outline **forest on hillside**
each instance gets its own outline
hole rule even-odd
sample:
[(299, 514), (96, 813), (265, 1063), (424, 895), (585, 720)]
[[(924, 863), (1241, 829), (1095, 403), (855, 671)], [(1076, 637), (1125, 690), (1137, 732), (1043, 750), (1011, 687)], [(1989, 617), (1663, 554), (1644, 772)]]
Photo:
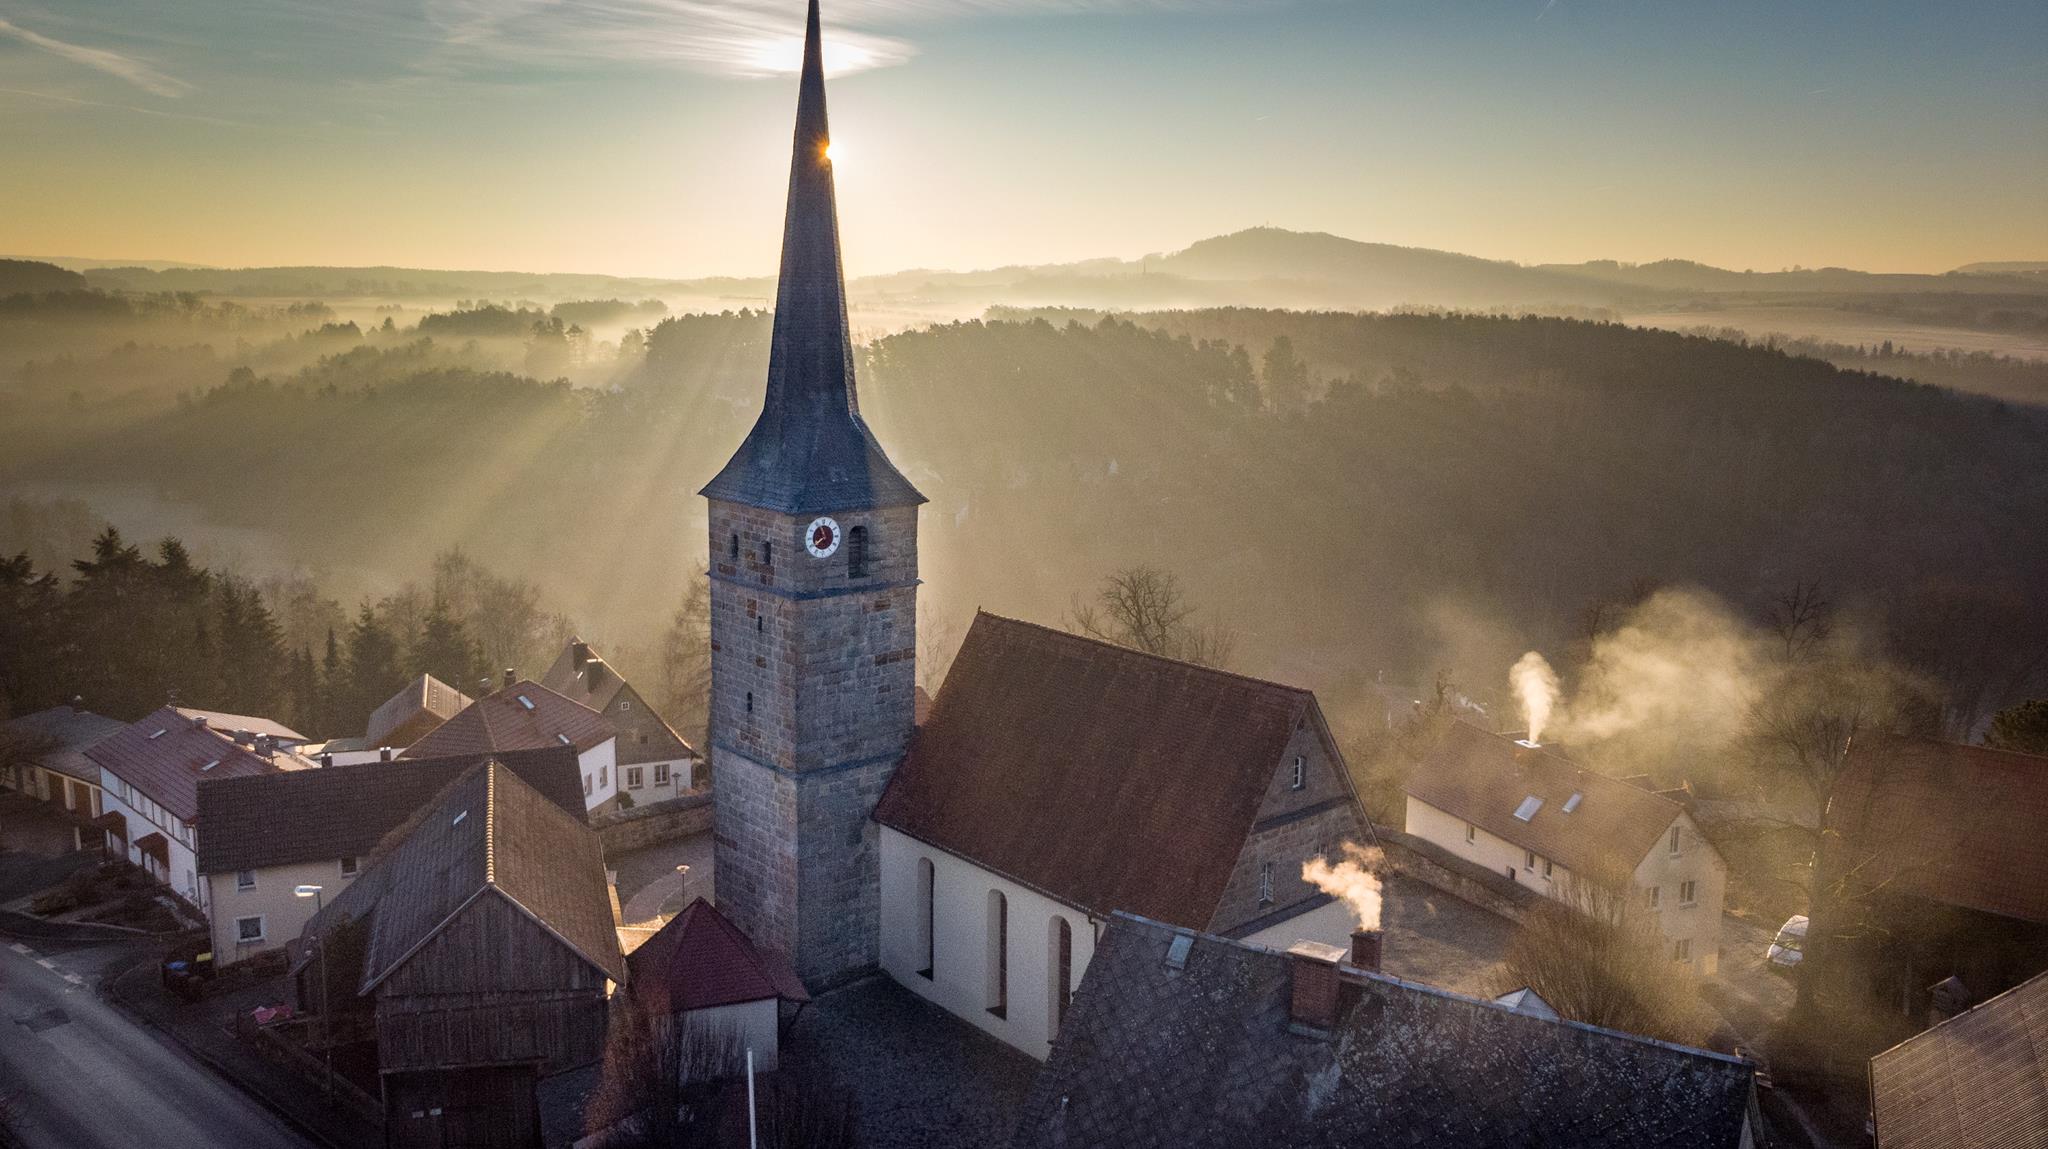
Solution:
[[(1760, 609), (1788, 586), (1818, 582), (1897, 656), (1942, 683), (1944, 724), (1961, 734), (2044, 685), (2048, 624), (2048, 413), (1834, 364), (1777, 346), (1556, 318), (1215, 310), (1109, 318), (1024, 314), (892, 334), (862, 347), (862, 408), (898, 463), (931, 498), (921, 529), (928, 650), (956, 642), (976, 607), (1056, 623), (1111, 570), (1143, 563), (1174, 572), (1205, 614), (1236, 631), (1235, 668), (1317, 687), (1339, 720), (1369, 721), (1386, 689), (1425, 685), (1442, 669), (1480, 695), (1497, 694), (1517, 653), (1580, 643), (1588, 614), (1649, 584), (1704, 587), (1743, 609)], [(759, 405), (770, 319), (756, 311), (673, 316), (600, 339), (560, 310), (477, 304), (426, 320), (345, 322), (318, 304), (247, 305), (205, 298), (68, 292), (0, 301), (0, 551), (29, 553), (36, 571), (66, 574), (106, 518), (138, 541), (178, 532), (202, 564), (248, 579), (303, 577), (351, 614), (417, 580), (449, 549), (534, 589), (541, 614), (569, 619), (590, 639), (652, 665), (703, 556), (702, 486), (740, 440)]]

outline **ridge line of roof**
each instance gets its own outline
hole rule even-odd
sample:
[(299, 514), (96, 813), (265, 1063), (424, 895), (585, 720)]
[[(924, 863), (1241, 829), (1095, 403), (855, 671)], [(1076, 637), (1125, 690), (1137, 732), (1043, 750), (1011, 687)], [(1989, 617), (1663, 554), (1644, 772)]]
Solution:
[[(1358, 976), (1445, 999), (1488, 1008), (1544, 1024), (1552, 1024), (1627, 1040), (1631, 1042), (1737, 1065), (1755, 1065), (1748, 1059), (1698, 1047), (1683, 1045), (1648, 1036), (1572, 1020), (1561, 1016), (1553, 1020), (1520, 1013), (1500, 1003), (1421, 982), (1415, 982), (1376, 970), (1366, 970), (1346, 962), (1338, 962), (1340, 967)], [(1289, 952), (1268, 945), (1230, 938), (1200, 930), (1175, 926), (1124, 910), (1111, 911), (1110, 918), (1125, 918), (1142, 925), (1174, 933), (1181, 933), (1248, 951), (1286, 958)]]
[(977, 606), (976, 617), (987, 617), (1000, 622), (1027, 628), (1061, 638), (1076, 640), (1124, 654), (1133, 655), (1204, 673), (1292, 693), (1313, 700), (1314, 693), (1311, 689), (1156, 653), (1032, 621), (1004, 615)]
[(496, 794), (496, 775), (500, 764), (494, 755), (486, 759), (484, 764), (485, 778), (485, 873), (484, 880), (486, 885), (496, 886), (495, 859), (495, 841), (498, 828)]
[[(1620, 778), (1613, 777), (1548, 748), (1541, 743), (1533, 747), (1526, 747), (1576, 772), (1578, 776), (1626, 788), (1630, 792), (1664, 803), (1673, 808), (1674, 815), (1687, 812), (1685, 805), (1654, 790), (1648, 790)], [(1461, 726), (1492, 739), (1506, 743), (1509, 747), (1521, 747), (1520, 741), (1510, 738), (1507, 733), (1490, 731), (1464, 718), (1454, 716), (1451, 720), (1455, 726)]]

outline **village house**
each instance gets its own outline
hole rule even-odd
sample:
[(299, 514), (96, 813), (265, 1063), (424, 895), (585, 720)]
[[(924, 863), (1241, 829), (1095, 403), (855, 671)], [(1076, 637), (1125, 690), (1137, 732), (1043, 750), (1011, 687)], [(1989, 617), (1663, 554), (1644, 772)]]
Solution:
[(1406, 785), (1405, 831), (1455, 857), (1553, 897), (1570, 896), (1578, 880), (1625, 885), (1653, 917), (1669, 948), (1669, 958), (1705, 975), (1718, 971), (1727, 868), (1717, 849), (1703, 836), (1684, 803), (1635, 782), (1612, 778), (1576, 765), (1554, 747), (1538, 746), (1453, 720), (1435, 748), (1414, 768)]
[(2048, 1145), (2048, 973), (2043, 973), (1934, 1026), (1871, 1059), (1869, 1069), (1875, 1149), (2004, 1149)]
[(629, 991), (635, 1004), (649, 1017), (674, 1019), (685, 1035), (730, 1036), (753, 1054), (755, 1069), (768, 1073), (777, 1069), (784, 1002), (799, 1007), (811, 998), (785, 955), (758, 948), (710, 903), (698, 897), (627, 957)]
[(200, 781), (315, 768), (315, 764), (290, 750), (307, 739), (269, 719), (166, 706), (87, 747), (84, 753), (101, 771), (103, 812), (97, 821), (110, 855), (132, 861), (204, 912), (209, 912), (209, 894), (200, 879), (195, 855), (200, 832), (198, 790)]
[(881, 965), (900, 983), (1032, 1056), (1045, 1056), (1094, 951), (1097, 933), (1112, 911), (1126, 910), (1180, 925), (1271, 944), (1349, 938), (1352, 912), (1303, 879), (1304, 862), (1374, 838), (1312, 692), (1162, 657), (983, 612), (977, 615), (923, 726), (880, 803)]
[[(377, 843), (472, 766), (492, 757), (556, 805), (580, 819), (586, 816), (575, 748), (558, 745), (541, 749), (346, 765), (203, 780), (198, 787), (198, 822), (209, 829), (197, 843), (196, 863), (207, 897), (215, 965), (224, 967), (265, 952), (280, 951), (300, 933), (324, 900), (334, 900), (360, 873)], [(295, 896), (300, 886), (320, 886), (322, 899)]]
[(101, 845), (103, 833), (94, 823), (103, 813), (100, 767), (83, 752), (87, 747), (123, 728), (121, 722), (72, 706), (59, 706), (16, 718), (0, 726), (0, 785), (61, 808), (71, 817), (74, 847), (80, 850)]
[(591, 829), (494, 757), (467, 769), (390, 835), (363, 870), (315, 915), (292, 950), (298, 1006), (319, 1018), (315, 1043), (357, 1047), (371, 1042), (384, 1104), (387, 1146), (530, 1146), (540, 1139), (534, 1084), (545, 1076), (595, 1062), (602, 1056), (609, 998), (626, 977), (599, 840)]
[(542, 685), (603, 715), (618, 731), (616, 765), (620, 795), (636, 804), (672, 799), (695, 787), (696, 752), (625, 678), (580, 638), (572, 638), (541, 680)]
[(335, 738), (321, 744), (304, 746), (302, 753), (332, 766), (390, 759), (467, 707), (473, 699), (430, 674), (419, 675), (371, 712), (363, 735)]
[(558, 745), (576, 748), (587, 810), (594, 813), (615, 808), (619, 782), (616, 767), (617, 733), (612, 723), (594, 710), (530, 680), (518, 679), (512, 670), (505, 671), (504, 686), (476, 700), (406, 749), (399, 758), (411, 759), (532, 749)]
[(2048, 756), (1921, 739), (1864, 736), (1852, 744), (1829, 809), (1836, 812), (1822, 863), (1830, 875), (1841, 875), (1843, 921), (1828, 928), (1848, 936), (1823, 951), (1808, 943), (1823, 978), (1860, 992), (1911, 1030), (2012, 987), (2048, 965)]
[(1201, 1149), (1402, 1145), (1422, 1149), (1464, 1149), (1473, 1145), (1572, 1146), (1576, 1149), (1749, 1149), (1760, 1135), (1751, 1064), (1738, 1058), (1579, 1023), (1386, 976), (1376, 968), (1377, 938), (1351, 949), (1307, 941), (1283, 951), (1118, 913), (1107, 925), (1062, 1033), (1027, 1096), (1011, 1149), (1145, 1144)]

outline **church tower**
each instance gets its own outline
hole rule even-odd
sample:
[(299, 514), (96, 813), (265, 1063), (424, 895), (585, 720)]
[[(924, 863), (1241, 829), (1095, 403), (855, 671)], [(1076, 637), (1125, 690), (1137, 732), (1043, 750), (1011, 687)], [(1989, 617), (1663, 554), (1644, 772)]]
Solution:
[(701, 492), (709, 501), (712, 680), (710, 736), (714, 784), (716, 890), (721, 911), (758, 943), (786, 951), (807, 983), (823, 986), (870, 968), (877, 961), (879, 885), (876, 829), (870, 814), (908, 746), (913, 728), (918, 509), (925, 499), (889, 460), (859, 414), (836, 217), (817, 0), (810, 0), (770, 359), (763, 412), (735, 455)]

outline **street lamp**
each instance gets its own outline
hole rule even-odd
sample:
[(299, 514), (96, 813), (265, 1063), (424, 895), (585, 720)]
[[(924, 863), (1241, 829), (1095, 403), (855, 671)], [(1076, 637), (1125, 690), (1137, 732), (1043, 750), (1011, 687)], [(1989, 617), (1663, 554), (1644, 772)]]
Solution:
[[(318, 953), (320, 988), (319, 1006), (326, 1076), (325, 1085), (327, 1095), (331, 1103), (333, 1078), (332, 1063), (332, 1022), (329, 1014), (328, 985), (328, 972), (325, 957), (324, 935), (316, 932), (314, 938)], [(294, 895), (299, 898), (313, 897), (316, 902), (315, 921), (324, 907), (322, 894), (324, 886), (316, 884), (299, 884), (294, 889)]]

